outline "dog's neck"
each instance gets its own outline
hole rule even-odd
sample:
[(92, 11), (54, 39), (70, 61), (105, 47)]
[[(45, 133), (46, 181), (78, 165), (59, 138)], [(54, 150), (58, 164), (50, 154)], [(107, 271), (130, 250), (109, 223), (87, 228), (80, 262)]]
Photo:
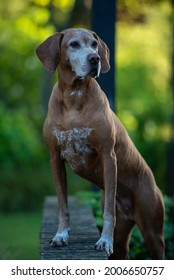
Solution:
[(98, 104), (98, 109), (103, 106), (103, 102), (109, 104), (107, 99), (105, 95), (101, 90), (99, 85), (95, 79), (89, 76), (87, 76), (82, 79), (78, 79), (75, 73), (68, 67), (61, 68), (61, 66), (58, 66), (58, 77), (59, 101), (63, 104), (61, 105), (62, 109), (62, 110), (69, 111), (75, 110), (81, 112), (86, 111), (86, 108), (93, 107), (94, 110), (96, 110), (96, 104)]
[(91, 77), (78, 78), (75, 73), (72, 69), (70, 69), (69, 65), (64, 66), (64, 68), (62, 68), (59, 64), (58, 69), (58, 75), (59, 85), (62, 91), (63, 91), (68, 88), (72, 89), (80, 87), (85, 83), (86, 85), (87, 80)]
[(58, 68), (58, 84), (59, 90), (61, 93), (61, 98), (65, 107), (68, 111), (72, 107), (79, 111), (83, 109), (83, 105), (87, 102), (87, 100), (89, 97), (89, 92), (88, 90), (93, 80), (95, 84), (95, 80), (92, 77), (88, 76), (81, 79), (77, 78), (77, 77), (74, 72), (69, 69), (63, 69), (59, 67)]

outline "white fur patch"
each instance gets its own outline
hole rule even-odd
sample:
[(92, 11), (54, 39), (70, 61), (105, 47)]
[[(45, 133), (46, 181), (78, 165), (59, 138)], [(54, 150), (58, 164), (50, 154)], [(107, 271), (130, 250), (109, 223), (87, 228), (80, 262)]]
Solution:
[(53, 242), (56, 243), (57, 246), (68, 245), (69, 234), (67, 229), (66, 229), (61, 232), (57, 232), (53, 239)]
[(70, 97), (71, 96), (81, 97), (83, 93), (81, 92), (83, 91), (77, 90), (73, 91), (70, 93)]
[(71, 168), (74, 170), (80, 166), (84, 166), (86, 162), (86, 157), (94, 151), (90, 145), (88, 138), (91, 133), (91, 131), (94, 129), (90, 128), (74, 128), (71, 130), (64, 131), (60, 131), (55, 128), (54, 129), (53, 134), (56, 136), (57, 140), (57, 144), (59, 145), (60, 149), (60, 153), (62, 158), (67, 161)]
[(109, 257), (113, 252), (113, 238), (109, 236), (103, 237), (101, 236), (100, 238), (95, 245), (95, 248), (99, 250), (105, 251), (108, 255)]

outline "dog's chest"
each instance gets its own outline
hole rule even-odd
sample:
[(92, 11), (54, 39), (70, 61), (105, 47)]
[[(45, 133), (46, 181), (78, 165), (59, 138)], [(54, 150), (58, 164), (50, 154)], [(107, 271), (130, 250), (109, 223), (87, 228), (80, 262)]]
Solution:
[(85, 166), (88, 156), (93, 153), (93, 150), (89, 142), (89, 137), (92, 131), (92, 128), (73, 128), (72, 130), (60, 131), (56, 129), (54, 129), (53, 133), (57, 139), (57, 144), (59, 145), (61, 158), (67, 161), (70, 166), (75, 171), (78, 167)]

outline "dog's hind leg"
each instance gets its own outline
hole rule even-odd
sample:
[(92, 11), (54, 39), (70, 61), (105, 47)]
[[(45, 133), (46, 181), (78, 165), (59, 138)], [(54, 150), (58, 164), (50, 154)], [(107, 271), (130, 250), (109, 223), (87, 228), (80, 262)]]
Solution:
[(136, 217), (135, 217), (137, 225), (139, 228), (142, 234), (146, 244), (148, 247), (152, 259), (164, 259), (164, 256), (165, 248), (163, 231), (164, 217), (164, 208), (163, 203), (161, 197), (160, 191), (157, 189), (156, 197), (155, 198), (152, 205), (150, 200), (149, 198), (149, 202), (147, 198), (147, 201), (148, 205), (141, 205), (136, 213)]
[(108, 258), (111, 260), (124, 260), (129, 259), (129, 243), (131, 232), (135, 224), (133, 220), (129, 219), (123, 212), (122, 214), (122, 211), (117, 205), (116, 226), (114, 230), (114, 239), (113, 254)]
[(143, 221), (139, 222), (137, 224), (144, 238), (145, 242), (148, 247), (151, 257), (155, 260), (159, 259), (164, 259), (165, 247), (164, 243), (163, 230), (161, 226), (160, 225), (160, 221), (151, 221), (151, 223), (146, 223)]

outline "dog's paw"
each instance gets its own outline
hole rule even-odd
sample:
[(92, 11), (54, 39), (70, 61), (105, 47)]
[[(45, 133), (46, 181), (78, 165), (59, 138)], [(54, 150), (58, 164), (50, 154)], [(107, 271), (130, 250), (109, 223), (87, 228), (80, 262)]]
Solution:
[(61, 232), (57, 232), (53, 239), (50, 242), (50, 246), (52, 247), (56, 247), (67, 246), (68, 244), (69, 234), (69, 230), (65, 229), (65, 230)]
[(95, 249), (105, 251), (109, 257), (113, 252), (113, 243), (112, 239), (101, 237), (97, 242), (95, 245)]

